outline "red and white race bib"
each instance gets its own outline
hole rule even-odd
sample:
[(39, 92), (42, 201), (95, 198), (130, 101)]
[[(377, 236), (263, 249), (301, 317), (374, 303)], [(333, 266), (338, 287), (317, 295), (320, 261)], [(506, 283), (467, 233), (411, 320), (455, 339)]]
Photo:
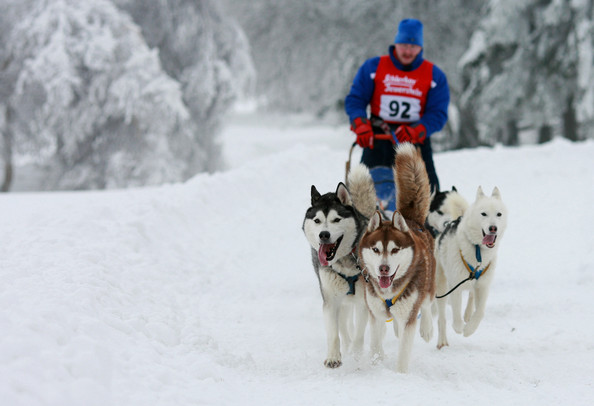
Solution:
[(388, 55), (384, 55), (380, 59), (374, 78), (374, 91), (370, 105), (372, 115), (378, 116), (388, 123), (409, 123), (419, 121), (423, 114), (428, 92), (431, 88), (433, 69), (433, 64), (424, 60), (419, 67), (412, 71), (402, 71), (396, 67)]

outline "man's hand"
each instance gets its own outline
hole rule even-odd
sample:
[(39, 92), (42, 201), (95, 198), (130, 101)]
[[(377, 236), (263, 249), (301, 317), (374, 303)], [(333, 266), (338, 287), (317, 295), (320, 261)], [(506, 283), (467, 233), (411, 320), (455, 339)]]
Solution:
[(358, 117), (352, 122), (351, 126), (351, 130), (355, 132), (357, 136), (356, 143), (363, 148), (368, 148), (373, 149), (374, 135), (370, 122), (365, 118)]
[(422, 144), (426, 137), (426, 129), (424, 125), (420, 123), (416, 123), (411, 125), (400, 125), (397, 129), (395, 133), (397, 138), (400, 143), (409, 142), (415, 144)]

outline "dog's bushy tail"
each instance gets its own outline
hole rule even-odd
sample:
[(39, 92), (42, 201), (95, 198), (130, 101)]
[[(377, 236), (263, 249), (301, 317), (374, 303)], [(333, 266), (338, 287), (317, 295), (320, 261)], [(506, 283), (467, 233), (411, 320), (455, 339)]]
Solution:
[(376, 207), (376, 193), (373, 180), (367, 167), (361, 163), (353, 167), (349, 172), (347, 178), (347, 187), (351, 195), (354, 207), (367, 218), (369, 218), (375, 213)]
[(412, 220), (421, 225), (424, 224), (429, 211), (430, 203), (430, 186), (425, 164), (418, 150), (411, 143), (402, 143), (397, 146), (395, 162), (393, 169), (396, 186), (396, 205), (397, 209), (402, 215), (406, 219)]
[(453, 191), (448, 193), (446, 198), (444, 204), (443, 210), (454, 220), (462, 216), (463, 216), (469, 205), (465, 198), (456, 191)]

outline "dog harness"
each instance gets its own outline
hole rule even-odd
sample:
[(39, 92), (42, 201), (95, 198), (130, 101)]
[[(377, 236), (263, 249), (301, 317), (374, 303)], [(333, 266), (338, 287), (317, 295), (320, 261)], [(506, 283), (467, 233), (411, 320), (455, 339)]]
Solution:
[(352, 250), (351, 255), (356, 267), (360, 273), (353, 276), (347, 276), (339, 272), (333, 271), (342, 278), (348, 283), (349, 289), (346, 295), (355, 295), (355, 285), (360, 275), (364, 275), (366, 281), (368, 281), (367, 277), (359, 265), (357, 256), (355, 254), (356, 249)]
[(482, 264), (482, 258), (480, 250), (480, 246), (477, 244), (475, 247), (475, 253), (476, 259), (478, 263), (476, 267), (474, 267), (469, 263), (465, 259), (463, 255), (461, 250), (459, 251), (462, 262), (469, 273), (469, 278), (465, 279), (459, 283), (447, 293), (443, 295), (439, 296), (435, 295), (437, 299), (443, 298), (447, 296), (455, 290), (461, 285), (466, 282), (472, 280), (478, 280), (483, 274), (487, 272), (491, 264), (490, 262), (485, 268), (481, 270), (480, 268)]
[(478, 263), (476, 267), (472, 267), (464, 258), (461, 249), (460, 252), (460, 256), (464, 265), (470, 274), (469, 278), (478, 280), (482, 274), (486, 272), (490, 266), (490, 263), (482, 270), (479, 269), (482, 264), (482, 258), (480, 250), (480, 246), (477, 244), (475, 247), (475, 255)]
[[(387, 308), (387, 309), (389, 313), (389, 309), (395, 304), (398, 299), (403, 293), (408, 286), (409, 283), (407, 283), (399, 293), (391, 299), (385, 299), (385, 301)], [(386, 321), (386, 322), (390, 322), (393, 321), (393, 317), (387, 320)]]
[(352, 276), (348, 277), (343, 274), (339, 272), (335, 272), (348, 283), (349, 287), (349, 291), (345, 294), (348, 295), (354, 295), (355, 293), (355, 284), (358, 280), (359, 276), (359, 274)]

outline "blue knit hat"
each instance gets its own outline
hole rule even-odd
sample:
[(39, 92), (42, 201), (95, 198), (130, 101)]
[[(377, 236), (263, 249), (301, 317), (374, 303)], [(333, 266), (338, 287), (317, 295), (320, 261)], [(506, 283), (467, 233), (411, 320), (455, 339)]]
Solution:
[(396, 44), (411, 44), (418, 45), (423, 47), (423, 25), (420, 20), (412, 19), (405, 19), (400, 22), (396, 36), (394, 42)]

